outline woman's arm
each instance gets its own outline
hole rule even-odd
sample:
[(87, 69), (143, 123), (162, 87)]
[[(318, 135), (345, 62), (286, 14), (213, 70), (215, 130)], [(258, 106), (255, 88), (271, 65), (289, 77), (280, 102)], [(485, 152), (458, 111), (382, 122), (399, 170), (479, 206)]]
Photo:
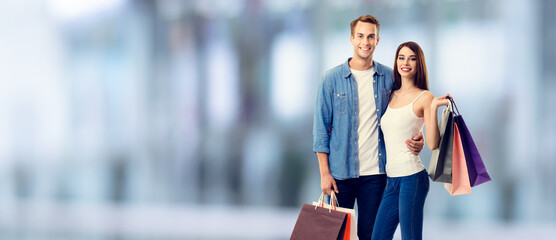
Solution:
[(443, 96), (435, 98), (433, 94), (429, 92), (431, 94), (427, 94), (424, 100), (424, 108), (425, 126), (427, 138), (427, 144), (431, 150), (438, 148), (439, 138), (440, 140), (438, 125), (438, 119), (437, 114), (439, 106), (447, 106), (451, 102), (446, 98), (450, 94)]

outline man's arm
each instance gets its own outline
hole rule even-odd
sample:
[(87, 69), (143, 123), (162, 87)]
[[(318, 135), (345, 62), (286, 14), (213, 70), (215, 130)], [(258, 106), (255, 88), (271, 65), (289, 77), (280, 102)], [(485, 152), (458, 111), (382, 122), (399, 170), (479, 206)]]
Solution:
[(407, 147), (413, 154), (418, 155), (423, 148), (424, 146), (424, 138), (422, 133), (419, 134), (411, 139), (407, 139), (405, 142), (407, 146)]
[(333, 110), (332, 97), (332, 91), (330, 87), (327, 83), (324, 76), (318, 92), (314, 115), (313, 136), (314, 140), (313, 147), (313, 151), (316, 152), (318, 159), (321, 178), (321, 188), (323, 193), (330, 195), (332, 191), (338, 192), (335, 181), (330, 172), (329, 165), (329, 160), (328, 158), (330, 150), (329, 145), (332, 122), (331, 118)]
[(327, 153), (317, 152), (318, 162), (319, 160), (319, 166), (321, 178), (321, 188), (323, 193), (329, 195), (331, 195), (332, 191), (336, 192), (334, 193), (339, 193), (336, 183), (330, 172), (328, 160), (328, 155)]
[(332, 90), (323, 76), (323, 80), (319, 88), (316, 101), (314, 112), (313, 133), (313, 151), (316, 152), (329, 153), (330, 151), (329, 145), (332, 123), (333, 101), (332, 102), (333, 95)]

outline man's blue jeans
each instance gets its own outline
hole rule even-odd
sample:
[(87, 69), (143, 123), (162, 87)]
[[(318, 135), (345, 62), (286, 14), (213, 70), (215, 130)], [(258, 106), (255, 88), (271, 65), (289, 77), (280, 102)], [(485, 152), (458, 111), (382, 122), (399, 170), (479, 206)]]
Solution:
[(423, 212), (425, 200), (429, 190), (429, 179), (426, 170), (420, 172), (409, 176), (399, 177), (388, 177), (386, 189), (377, 215), (372, 237), (373, 240), (377, 240), (392, 239), (398, 224), (400, 224), (402, 240), (418, 240), (422, 239), (423, 220)]
[(357, 232), (360, 240), (370, 240), (372, 235), (373, 226), (375, 222), (375, 218), (383, 195), (386, 183), (386, 174), (379, 174), (381, 175), (360, 176), (359, 178), (355, 178), (343, 180), (335, 180), (338, 188), (339, 193), (336, 195), (340, 207), (353, 209), (356, 198), (357, 200)]

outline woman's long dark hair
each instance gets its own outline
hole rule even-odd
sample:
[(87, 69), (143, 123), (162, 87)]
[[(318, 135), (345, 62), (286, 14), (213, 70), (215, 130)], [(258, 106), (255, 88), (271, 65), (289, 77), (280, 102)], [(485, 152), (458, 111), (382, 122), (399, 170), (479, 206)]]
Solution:
[(403, 47), (407, 47), (413, 51), (416, 55), (417, 62), (416, 73), (414, 81), (415, 85), (419, 88), (424, 90), (428, 90), (428, 82), (427, 71), (424, 54), (421, 48), (417, 43), (410, 41), (403, 43), (397, 48), (394, 64), (393, 73), (394, 79), (393, 90), (398, 90), (401, 86), (401, 77), (398, 71), (397, 59), (400, 51)]

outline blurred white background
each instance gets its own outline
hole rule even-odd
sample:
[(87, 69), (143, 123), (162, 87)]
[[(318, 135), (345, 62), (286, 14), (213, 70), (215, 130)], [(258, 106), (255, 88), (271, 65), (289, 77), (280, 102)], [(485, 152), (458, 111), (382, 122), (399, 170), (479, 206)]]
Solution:
[[(99, 239), (288, 239), (302, 204), (316, 200), (321, 192), (317, 161), (312, 151), (312, 115), (317, 89), (324, 71), (343, 62), (352, 55), (349, 23), (361, 15), (372, 14), (381, 21), (380, 40), (374, 59), (389, 66), (393, 65), (395, 50), (400, 43), (411, 40), (421, 44), (427, 60), (431, 90), (437, 95), (452, 93), (473, 136), (493, 181), (474, 188), (471, 195), (450, 197), (441, 183), (433, 183), (426, 204), (425, 239), (547, 239), (556, 237), (556, 134), (555, 117), (556, 63), (556, 0), (386, 0), (326, 1), (216, 0), (0, 0), (0, 239)], [(430, 151), (425, 148), (420, 156), (428, 167)]]

